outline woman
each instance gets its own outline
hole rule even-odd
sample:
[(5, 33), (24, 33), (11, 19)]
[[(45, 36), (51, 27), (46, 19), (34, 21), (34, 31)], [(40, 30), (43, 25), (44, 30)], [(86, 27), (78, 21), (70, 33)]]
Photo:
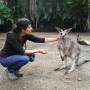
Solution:
[(34, 61), (35, 56), (35, 52), (36, 53), (46, 54), (47, 52), (46, 50), (42, 49), (27, 50), (23, 48), (23, 47), (27, 40), (28, 40), (39, 43), (43, 43), (47, 42), (56, 41), (58, 40), (58, 37), (54, 38), (43, 38), (37, 37), (31, 34), (32, 30), (32, 28), (30, 20), (29, 20), (26, 18), (22, 18), (20, 19), (16, 22), (15, 26), (12, 31), (7, 33), (6, 41), (4, 46), (3, 49), (2, 49), (0, 54), (1, 58), (0, 62), (2, 65), (3, 66), (7, 68), (6, 71), (8, 76), (10, 80), (14, 80), (18, 79), (18, 78), (23, 76), (23, 74), (19, 73), (19, 71), (21, 68), (23, 66), (29, 62), (30, 60), (30, 62)]

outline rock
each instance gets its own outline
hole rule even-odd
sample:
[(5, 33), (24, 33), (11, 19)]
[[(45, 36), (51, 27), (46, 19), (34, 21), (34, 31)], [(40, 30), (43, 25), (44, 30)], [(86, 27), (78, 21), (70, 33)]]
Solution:
[(82, 81), (82, 79), (80, 78), (76, 79), (79, 81)]

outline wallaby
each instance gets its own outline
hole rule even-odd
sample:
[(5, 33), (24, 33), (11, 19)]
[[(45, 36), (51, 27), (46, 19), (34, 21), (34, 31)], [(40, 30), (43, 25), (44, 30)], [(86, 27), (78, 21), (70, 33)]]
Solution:
[(69, 32), (70, 32), (72, 28), (69, 28), (64, 30), (60, 28), (56, 27), (57, 31), (59, 32), (60, 40), (58, 41), (58, 45), (57, 46), (60, 53), (61, 60), (64, 61), (64, 65), (60, 68), (55, 69), (55, 71), (59, 69), (60, 70), (65, 69), (63, 68), (67, 68), (67, 60), (69, 57), (72, 61), (70, 65), (70, 68), (64, 73), (66, 74), (71, 72), (75, 69), (78, 64), (79, 57), (80, 53), (80, 49), (77, 43), (76, 43), (69, 38), (67, 36)]
[(83, 45), (90, 46), (90, 41), (84, 40), (86, 39), (81, 39), (78, 33), (77, 36), (77, 40), (78, 44)]

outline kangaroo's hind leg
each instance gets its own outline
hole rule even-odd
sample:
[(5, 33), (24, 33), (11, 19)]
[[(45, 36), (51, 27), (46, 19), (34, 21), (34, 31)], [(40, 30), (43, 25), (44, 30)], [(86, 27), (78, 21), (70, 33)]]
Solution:
[(63, 64), (60, 68), (60, 70), (65, 69), (68, 67), (67, 64), (67, 57), (64, 56), (63, 58), (64, 58)]
[(63, 65), (58, 68), (55, 69), (55, 71), (59, 71), (67, 68), (67, 56), (66, 58), (62, 52), (60, 52), (60, 55), (62, 62)]
[(75, 70), (76, 66), (76, 63), (78, 63), (79, 56), (75, 55), (76, 56), (73, 56), (71, 65), (70, 69), (66, 72), (64, 73), (66, 74), (70, 73)]
[(61, 70), (66, 68), (67, 66), (67, 58), (64, 54), (63, 50), (58, 51), (60, 52), (60, 56), (63, 63), (63, 64), (59, 69)]
[(76, 57), (75, 65), (78, 66), (78, 64), (80, 53), (78, 53)]

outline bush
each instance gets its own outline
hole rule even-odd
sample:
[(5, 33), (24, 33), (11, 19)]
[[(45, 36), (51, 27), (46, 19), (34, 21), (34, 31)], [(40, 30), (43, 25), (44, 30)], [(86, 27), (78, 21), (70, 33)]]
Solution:
[(11, 26), (13, 21), (11, 11), (4, 3), (3, 1), (0, 1), (0, 32), (5, 32), (9, 30)]

